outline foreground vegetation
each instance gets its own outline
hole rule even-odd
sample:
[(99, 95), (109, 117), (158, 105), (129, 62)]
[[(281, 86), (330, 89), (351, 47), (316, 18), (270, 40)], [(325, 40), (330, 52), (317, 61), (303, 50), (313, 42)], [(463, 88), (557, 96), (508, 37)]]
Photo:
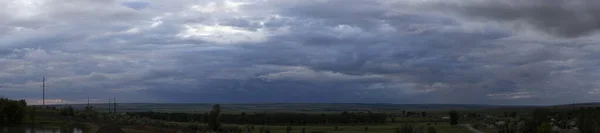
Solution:
[[(451, 111), (426, 111), (372, 112), (368, 111), (364, 112), (314, 113), (256, 113), (236, 112), (232, 113), (221, 109), (220, 105), (215, 105), (211, 111), (205, 113), (123, 112), (119, 113), (115, 110), (103, 112), (96, 110), (90, 105), (81, 110), (76, 110), (69, 106), (64, 106), (60, 108), (36, 106), (28, 106), (24, 100), (11, 100), (3, 98), (0, 101), (0, 127), (13, 126), (29, 126), (39, 128), (56, 128), (66, 133), (73, 132), (72, 127), (80, 128), (86, 133), (105, 132), (116, 133), (123, 132), (127, 133), (178, 132), (190, 133), (203, 132), (244, 133), (467, 133), (474, 132), (465, 127), (488, 133), (541, 133), (564, 132), (600, 133), (600, 108), (553, 108), (519, 109), (471, 110)], [(0, 128), (0, 133), (4, 130)]]

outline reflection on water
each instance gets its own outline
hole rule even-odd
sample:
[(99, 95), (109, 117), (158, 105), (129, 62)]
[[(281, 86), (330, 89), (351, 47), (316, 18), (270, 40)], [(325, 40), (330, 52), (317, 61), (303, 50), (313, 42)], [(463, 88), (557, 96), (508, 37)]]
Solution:
[(81, 129), (73, 127), (69, 127), (53, 128), (41, 128), (22, 126), (14, 126), (8, 127), (4, 126), (0, 126), (0, 133), (83, 133), (83, 131)]

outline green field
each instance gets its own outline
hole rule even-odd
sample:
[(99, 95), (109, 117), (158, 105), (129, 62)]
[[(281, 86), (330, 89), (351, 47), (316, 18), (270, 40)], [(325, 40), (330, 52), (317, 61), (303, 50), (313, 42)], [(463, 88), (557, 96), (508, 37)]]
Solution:
[[(439, 133), (472, 133), (466, 126), (475, 127), (479, 132), (492, 133), (498, 132), (497, 126), (490, 124), (499, 121), (507, 121), (522, 120), (531, 118), (534, 109), (541, 107), (530, 106), (500, 106), (478, 105), (410, 105), (376, 104), (222, 104), (220, 114), (222, 125), (220, 129), (225, 130), (231, 129), (244, 130), (243, 133), (247, 133), (248, 125), (255, 128), (249, 133), (260, 133), (259, 128), (266, 128), (272, 133), (287, 133), (287, 128), (292, 127), (290, 133), (303, 133), (302, 129), (309, 133), (398, 133), (397, 130), (408, 124), (413, 125), (414, 133), (426, 133), (428, 128), (433, 128)], [(178, 131), (185, 132), (199, 132), (208, 129), (203, 117), (194, 116), (205, 114), (211, 110), (211, 104), (118, 104), (118, 113), (107, 113), (109, 109), (100, 104), (93, 104), (95, 110), (89, 111), (80, 110), (82, 105), (71, 105), (77, 110), (74, 116), (64, 117), (59, 110), (66, 105), (53, 105), (58, 109), (41, 109), (37, 111), (35, 121), (26, 116), (24, 123), (39, 126), (54, 128), (62, 128), (66, 126), (73, 126), (85, 129), (85, 133), (93, 133), (100, 128), (107, 125), (115, 125), (127, 133), (174, 133)], [(458, 125), (452, 127), (448, 119), (443, 118), (449, 116), (449, 110), (458, 110)], [(243, 115), (247, 119), (254, 119), (243, 125), (237, 119)], [(542, 108), (558, 111), (570, 111), (565, 108), (547, 107)], [(414, 113), (411, 115), (400, 115), (404, 111)], [(366, 117), (371, 121), (358, 121)], [(267, 121), (267, 123), (257, 124), (257, 121)], [(515, 116), (507, 116), (507, 113), (515, 113)], [(346, 116), (352, 121), (344, 121)], [(476, 113), (477, 117), (467, 116)], [(378, 117), (378, 114), (383, 114), (383, 117)], [(305, 120), (317, 120), (307, 122)], [(134, 114), (145, 114), (145, 116)], [(291, 120), (296, 122), (287, 122)]]

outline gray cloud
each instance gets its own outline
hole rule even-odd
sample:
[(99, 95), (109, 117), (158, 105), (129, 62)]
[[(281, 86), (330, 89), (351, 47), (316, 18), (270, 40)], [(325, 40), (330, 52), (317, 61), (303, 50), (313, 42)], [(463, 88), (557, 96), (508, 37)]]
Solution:
[(500, 23), (512, 23), (514, 29), (519, 29), (526, 27), (552, 35), (570, 38), (588, 35), (596, 32), (600, 27), (600, 2), (595, 0), (529, 0), (525, 1), (519, 0), (504, 0), (500, 1), (494, 0), (470, 1), (466, 0), (451, 0), (453, 1), (435, 2), (438, 4), (429, 4), (427, 9), (458, 13), (458, 14), (481, 21), (500, 21)]
[[(111, 1), (74, 1), (70, 3), (47, 1), (33, 5), (19, 1), (6, 2), (0, 5), (23, 11), (8, 14), (6, 10), (0, 10), (0, 17), (7, 18), (0, 21), (0, 47), (0, 94), (13, 98), (24, 98), (34, 101), (39, 100), (40, 77), (46, 76), (50, 87), (49, 96), (56, 102), (71, 103), (84, 102), (88, 95), (99, 102), (111, 95), (125, 102), (380, 102), (403, 103), (478, 103), (501, 104), (546, 104), (594, 101), (600, 92), (598, 81), (598, 40), (587, 38), (553, 39), (516, 33), (497, 23), (511, 25), (518, 20), (536, 28), (555, 27), (551, 34), (572, 37), (591, 34), (595, 28), (586, 31), (563, 29), (568, 27), (553, 22), (541, 23), (546, 14), (535, 9), (541, 7), (548, 11), (560, 4), (555, 1), (546, 4), (524, 3), (514, 7), (516, 11), (505, 11), (513, 1), (499, 2), (484, 1), (464, 3), (458, 0), (445, 2), (385, 1), (349, 1), (341, 3), (337, 1), (278, 0), (274, 1), (144, 1), (115, 0)], [(570, 24), (582, 23), (582, 27), (590, 27), (591, 20), (563, 21)], [(416, 6), (405, 9), (396, 8), (397, 3)], [(429, 12), (418, 12), (428, 7), (437, 7)], [(521, 15), (502, 15), (522, 12), (534, 12)], [(455, 12), (470, 18), (455, 17)], [(572, 12), (558, 9), (554, 12)], [(485, 6), (498, 8), (478, 9)], [(467, 13), (477, 9), (477, 13)], [(485, 23), (491, 19), (495, 23)], [(440, 15), (440, 11), (448, 12)]]

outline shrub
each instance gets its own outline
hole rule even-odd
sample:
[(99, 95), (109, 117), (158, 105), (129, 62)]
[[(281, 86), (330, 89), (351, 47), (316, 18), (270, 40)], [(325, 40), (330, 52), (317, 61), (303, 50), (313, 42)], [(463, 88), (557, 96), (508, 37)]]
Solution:
[(414, 125), (410, 124), (403, 124), (401, 128), (400, 129), (400, 133), (413, 133), (414, 131)]
[(435, 128), (433, 127), (428, 127), (427, 132), (428, 133), (436, 133), (437, 132)]

